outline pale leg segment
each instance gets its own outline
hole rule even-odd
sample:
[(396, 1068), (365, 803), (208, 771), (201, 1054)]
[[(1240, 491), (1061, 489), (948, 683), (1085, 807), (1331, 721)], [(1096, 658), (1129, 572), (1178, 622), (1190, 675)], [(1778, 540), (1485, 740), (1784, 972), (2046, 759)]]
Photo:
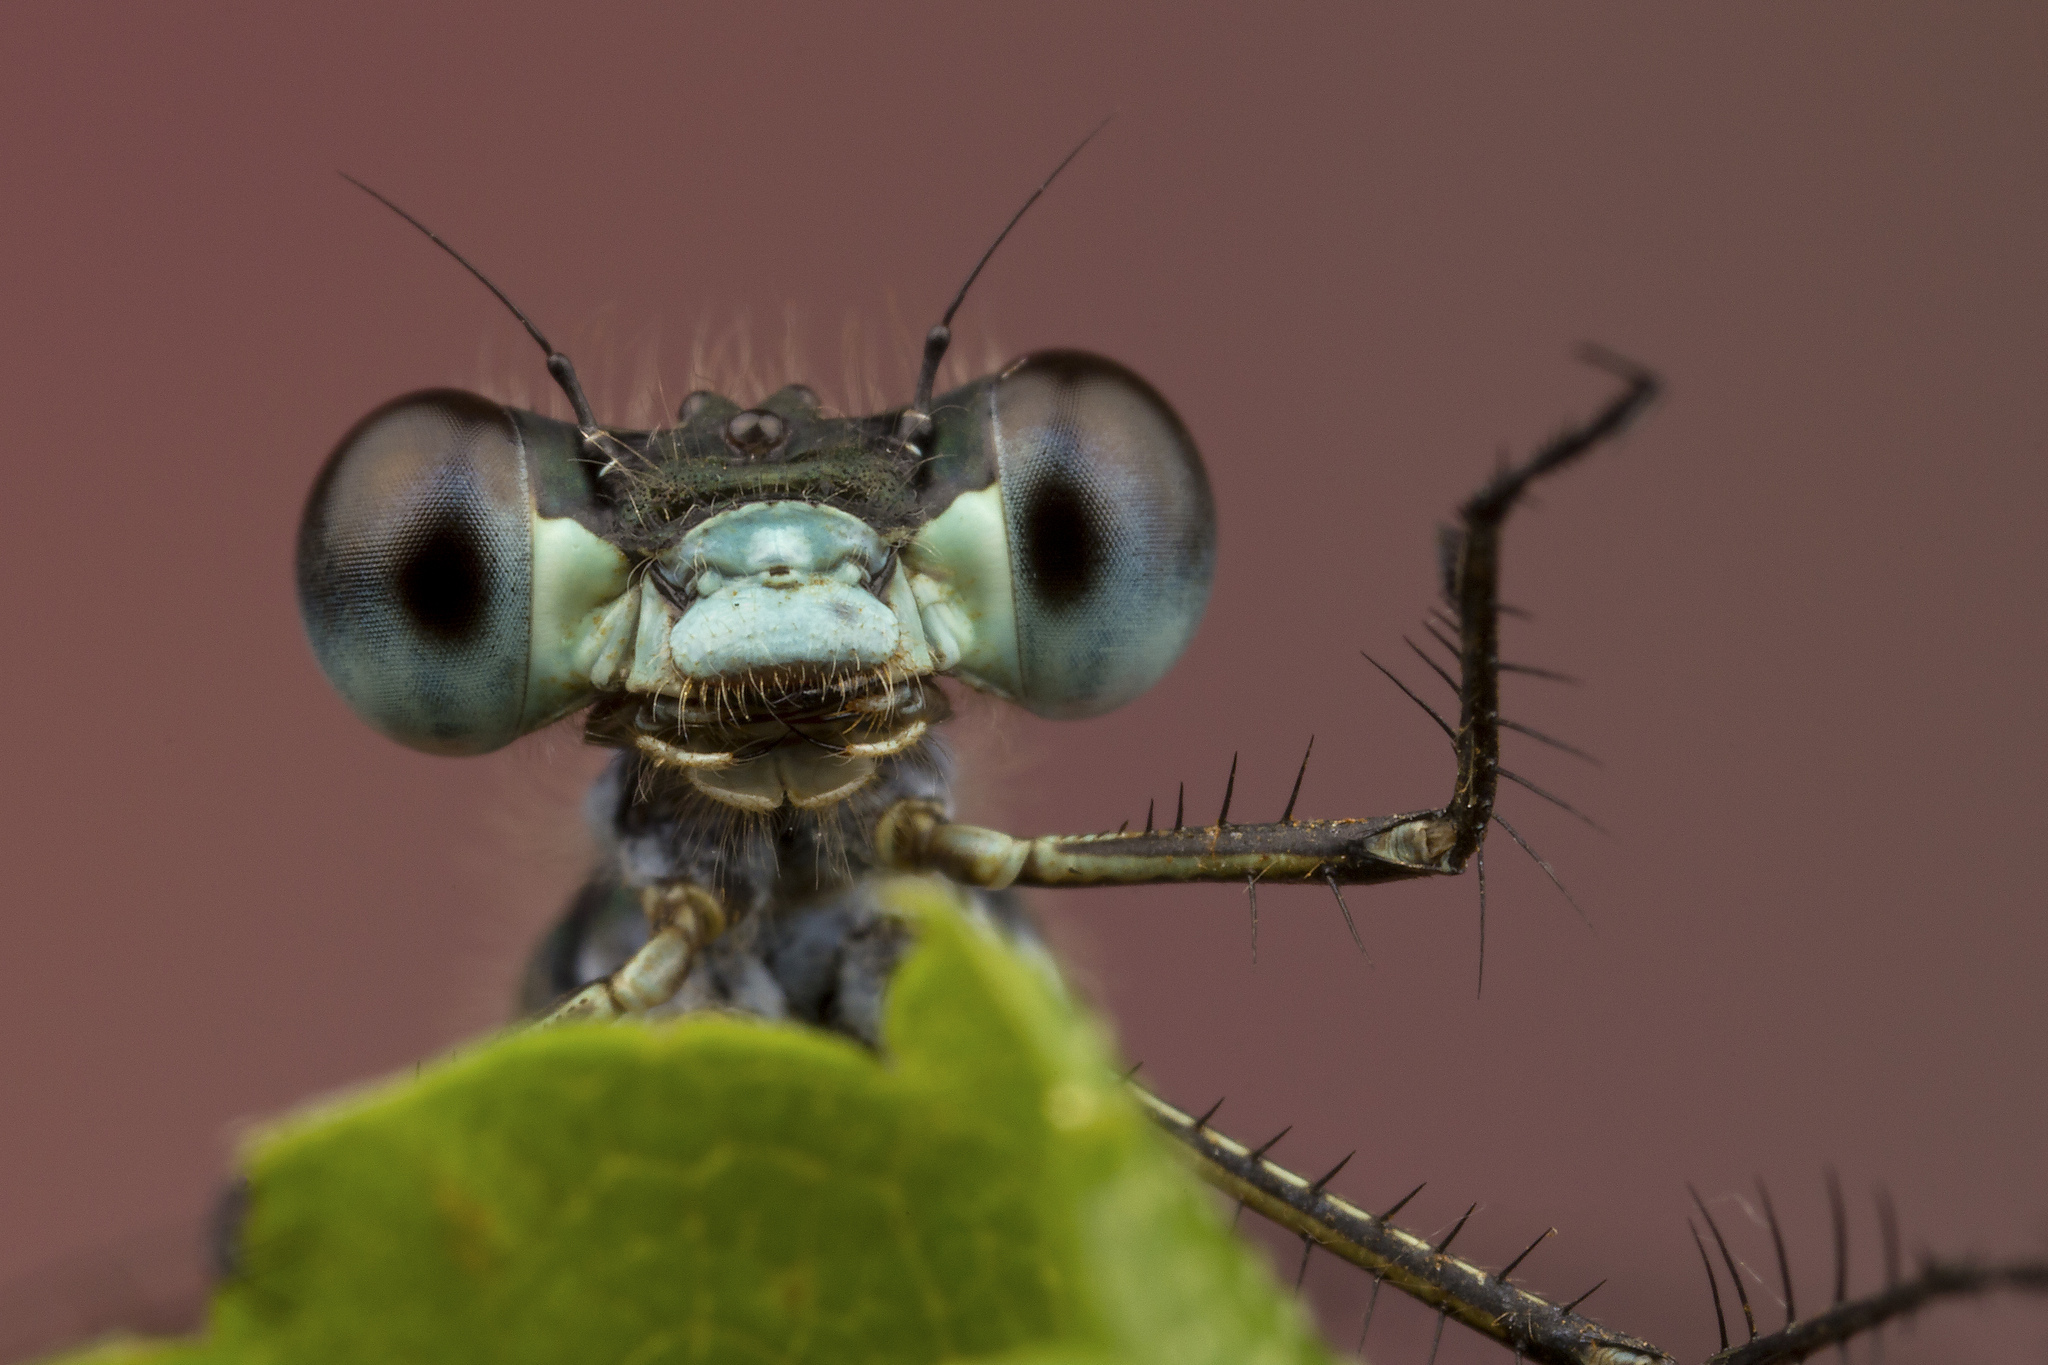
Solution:
[(544, 1025), (581, 1020), (604, 1020), (642, 1014), (673, 999), (701, 952), (728, 927), (722, 901), (712, 892), (691, 884), (669, 884), (644, 889), (641, 902), (653, 930), (649, 940), (624, 964), (604, 978), (580, 989), (538, 1022)]
[(1442, 810), (1367, 819), (1217, 825), (1101, 835), (1055, 835), (1023, 840), (995, 830), (949, 822), (937, 803), (906, 799), (885, 811), (874, 830), (877, 855), (882, 865), (908, 871), (935, 871), (964, 884), (993, 889), (1013, 886), (1071, 886), (1190, 882), (1243, 882), (1249, 878), (1272, 882), (1367, 884), (1458, 871), (1448, 857), (1458, 832)]

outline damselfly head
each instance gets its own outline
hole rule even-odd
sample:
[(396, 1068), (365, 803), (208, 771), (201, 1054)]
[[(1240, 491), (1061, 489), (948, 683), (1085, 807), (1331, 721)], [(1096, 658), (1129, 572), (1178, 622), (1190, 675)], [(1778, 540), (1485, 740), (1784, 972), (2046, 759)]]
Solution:
[(594, 702), (590, 735), (683, 771), (706, 793), (747, 810), (827, 805), (859, 788), (878, 758), (914, 744), (945, 707), (926, 680), (948, 674), (1052, 718), (1099, 715), (1149, 688), (1182, 652), (1206, 604), (1214, 558), (1214, 504), (1196, 446), (1168, 404), (1140, 378), (1112, 362), (1075, 351), (1031, 355), (934, 401), (928, 414), (906, 408), (855, 418), (826, 415), (808, 390), (792, 385), (751, 409), (714, 394), (692, 394), (674, 427), (648, 432), (582, 427), (451, 390), (418, 393), (377, 409), (342, 440), (314, 486), (300, 530), (298, 580), (303, 619), (327, 676), (363, 718), (400, 742), (438, 753), (483, 753)]
[(1008, 221), (928, 335), (913, 403), (866, 417), (830, 416), (806, 387), (791, 384), (751, 409), (709, 391), (690, 394), (671, 428), (637, 432), (600, 427), (571, 364), (493, 282), (417, 219), (358, 181), (488, 286), (536, 341), (577, 417), (570, 424), (452, 390), (414, 394), (375, 411), (344, 438), (316, 482), (301, 524), (297, 578), (304, 622), (328, 678), (364, 719), (399, 741), (440, 754), (484, 753), (588, 705), (591, 740), (634, 750), (724, 804), (750, 811), (834, 806), (869, 782), (880, 759), (914, 748), (947, 708), (929, 679), (947, 674), (1052, 718), (1098, 715), (1145, 691), (1181, 654), (1205, 607), (1214, 563), (1214, 506), (1196, 445), (1163, 397), (1121, 365), (1076, 351), (1037, 353), (933, 401), (931, 390), (956, 311), (997, 245), (1094, 134), (1089, 133)]

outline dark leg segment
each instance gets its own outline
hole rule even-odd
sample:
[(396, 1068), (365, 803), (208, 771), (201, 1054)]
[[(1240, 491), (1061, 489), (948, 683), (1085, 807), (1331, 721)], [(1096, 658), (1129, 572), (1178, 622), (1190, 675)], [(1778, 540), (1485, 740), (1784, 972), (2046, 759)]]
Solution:
[(1533, 1360), (1558, 1365), (1667, 1365), (1673, 1358), (1651, 1344), (1608, 1329), (1563, 1307), (1508, 1283), (1505, 1272), (1495, 1275), (1446, 1252), (1456, 1229), (1436, 1246), (1388, 1221), (1401, 1205), (1378, 1217), (1326, 1192), (1323, 1181), (1310, 1182), (1266, 1159), (1263, 1149), (1250, 1150), (1202, 1125), (1140, 1088), (1132, 1090), (1150, 1115), (1190, 1153), (1199, 1174), (1212, 1185), (1275, 1222), (1373, 1274), (1376, 1287), (1385, 1282)]
[(1587, 359), (1621, 377), (1625, 387), (1594, 419), (1559, 434), (1523, 464), (1503, 469), (1460, 508), (1460, 526), (1445, 529), (1446, 594), (1459, 619), (1460, 719), (1453, 736), (1458, 774), (1451, 799), (1443, 808), (1371, 819), (1231, 824), (1226, 813), (1209, 827), (1084, 836), (1054, 835), (1023, 841), (998, 831), (950, 823), (936, 802), (904, 802), (884, 813), (875, 830), (876, 853), (884, 866), (939, 873), (982, 887), (1101, 885), (1233, 881), (1368, 883), (1460, 872), (1482, 844), (1500, 780), (1498, 581), (1500, 531), (1508, 515), (1531, 484), (1619, 434), (1653, 400), (1659, 384), (1652, 374), (1604, 352), (1588, 350)]

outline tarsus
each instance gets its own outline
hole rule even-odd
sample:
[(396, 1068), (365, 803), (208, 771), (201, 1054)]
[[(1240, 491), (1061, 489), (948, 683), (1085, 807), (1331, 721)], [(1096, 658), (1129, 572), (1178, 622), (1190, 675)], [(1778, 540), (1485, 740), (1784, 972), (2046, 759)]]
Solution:
[(1457, 785), (1444, 813), (1456, 829), (1453, 843), (1444, 860), (1447, 866), (1460, 867), (1482, 841), (1497, 793), (1500, 701), (1499, 673), (1510, 666), (1499, 663), (1497, 595), (1500, 532), (1507, 515), (1531, 483), (1620, 433), (1655, 398), (1660, 384), (1649, 372), (1608, 352), (1583, 347), (1582, 358), (1620, 377), (1625, 389), (1589, 421), (1562, 431), (1522, 465), (1502, 469), (1460, 508), (1460, 527), (1443, 540), (1453, 569), (1450, 594), (1461, 629), (1459, 656), (1461, 677)]

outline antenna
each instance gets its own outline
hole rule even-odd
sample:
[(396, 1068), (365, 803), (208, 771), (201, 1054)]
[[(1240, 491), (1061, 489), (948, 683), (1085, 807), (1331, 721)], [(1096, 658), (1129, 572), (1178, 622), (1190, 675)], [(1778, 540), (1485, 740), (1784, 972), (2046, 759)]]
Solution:
[(923, 361), (912, 410), (921, 415), (928, 412), (937, 370), (949, 346), (951, 338), (950, 323), (978, 276), (1013, 228), (1053, 182), (1113, 117), (1107, 116), (1085, 135), (1031, 194), (1008, 222), (976, 263), (938, 323), (928, 332), (924, 347)]
[(485, 286), (515, 317), (545, 353), (547, 369), (570, 400), (579, 427), (587, 437), (598, 431), (598, 425), (569, 358), (555, 349), (537, 327), (509, 298), (500, 288), (442, 238), (384, 195), (342, 171), (342, 177), (402, 218), (443, 250)]

